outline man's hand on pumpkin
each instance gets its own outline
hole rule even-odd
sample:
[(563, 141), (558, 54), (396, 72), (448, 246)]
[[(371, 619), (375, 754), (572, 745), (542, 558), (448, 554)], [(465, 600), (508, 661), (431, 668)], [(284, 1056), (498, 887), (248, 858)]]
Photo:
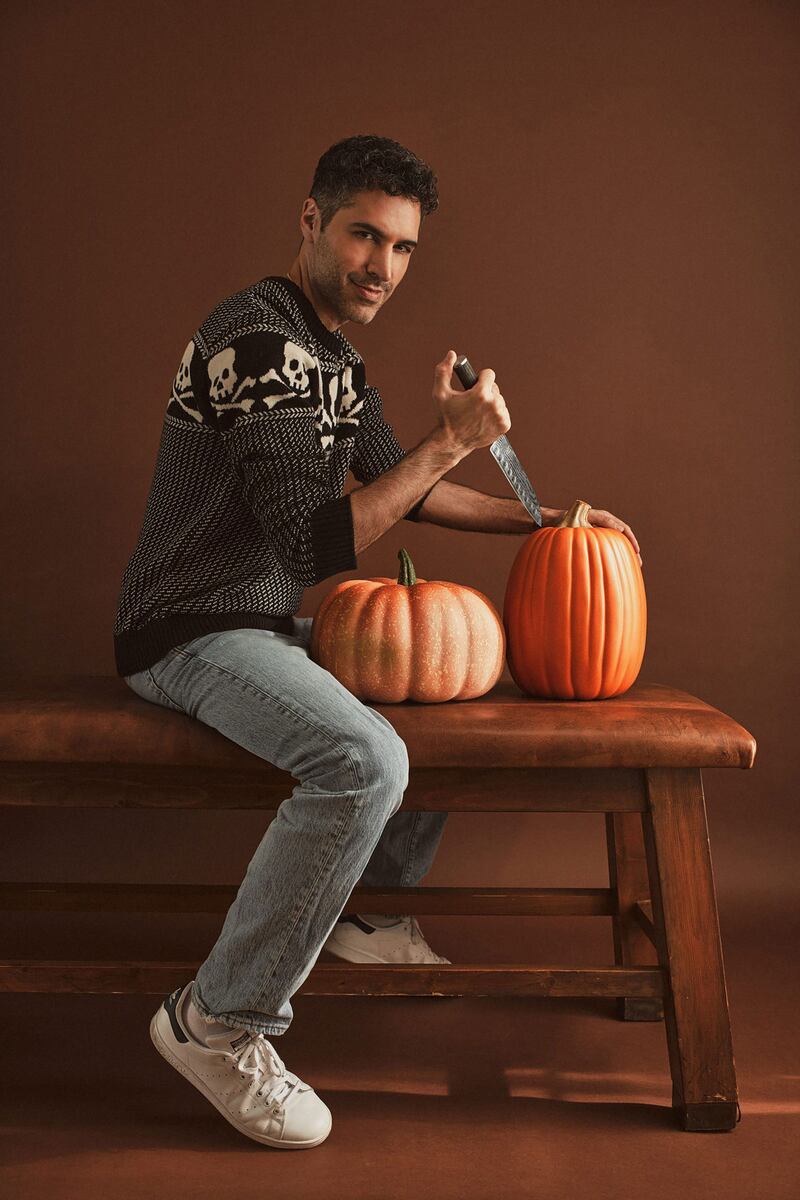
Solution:
[[(630, 526), (617, 517), (607, 511), (591, 508), (586, 516), (590, 525), (612, 528), (622, 532), (631, 543), (637, 555), (640, 567), (642, 563), (639, 544)], [(567, 510), (546, 510), (555, 514), (552, 518), (548, 517), (543, 524), (557, 526)]]
[(638, 557), (639, 565), (642, 566), (642, 561), (639, 544), (630, 527), (620, 519), (605, 510), (599, 510), (591, 508), (586, 516), (591, 526), (602, 526), (619, 530), (627, 537)]

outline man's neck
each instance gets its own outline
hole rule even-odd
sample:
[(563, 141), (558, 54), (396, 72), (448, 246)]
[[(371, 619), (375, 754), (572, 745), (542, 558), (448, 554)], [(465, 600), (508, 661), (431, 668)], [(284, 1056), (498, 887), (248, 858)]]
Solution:
[(345, 322), (341, 321), (336, 313), (325, 305), (324, 301), (315, 290), (305, 266), (299, 255), (286, 273), (286, 277), (296, 284), (302, 291), (314, 308), (321, 322), (329, 331), (333, 332), (340, 328)]

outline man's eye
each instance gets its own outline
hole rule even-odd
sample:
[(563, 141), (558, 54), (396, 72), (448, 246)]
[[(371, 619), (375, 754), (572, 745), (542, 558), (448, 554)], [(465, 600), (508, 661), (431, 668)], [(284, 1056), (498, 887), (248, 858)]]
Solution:
[[(352, 231), (354, 236), (358, 238), (370, 238), (378, 242), (376, 235), (369, 231), (365, 230), (357, 230)], [(394, 247), (396, 250), (403, 254), (411, 254), (413, 247), (400, 244)]]

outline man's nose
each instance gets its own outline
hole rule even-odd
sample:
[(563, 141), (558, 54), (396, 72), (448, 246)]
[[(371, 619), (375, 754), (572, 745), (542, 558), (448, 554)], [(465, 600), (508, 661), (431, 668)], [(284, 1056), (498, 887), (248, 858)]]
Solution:
[(373, 277), (380, 280), (383, 284), (391, 282), (392, 276), (392, 267), (393, 263), (391, 246), (378, 247), (374, 248), (369, 260), (368, 266), (368, 270)]

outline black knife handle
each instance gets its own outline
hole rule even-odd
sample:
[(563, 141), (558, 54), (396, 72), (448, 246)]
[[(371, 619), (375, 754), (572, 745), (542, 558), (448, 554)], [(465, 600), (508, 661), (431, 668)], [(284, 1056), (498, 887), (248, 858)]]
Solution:
[(456, 359), (453, 369), (458, 378), (465, 390), (472, 388), (478, 380), (478, 376), (466, 356), (462, 355)]

